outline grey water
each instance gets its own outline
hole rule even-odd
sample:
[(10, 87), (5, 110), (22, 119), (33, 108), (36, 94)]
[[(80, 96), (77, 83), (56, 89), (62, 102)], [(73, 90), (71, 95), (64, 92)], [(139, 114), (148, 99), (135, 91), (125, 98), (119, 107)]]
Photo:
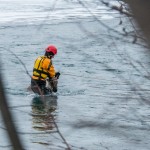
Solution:
[[(133, 27), (130, 19), (116, 11), (111, 9), (98, 0), (59, 0), (55, 1), (43, 0), (28, 0), (24, 1), (14, 0), (0, 0), (0, 45), (1, 71), (10, 110), (13, 116), (15, 125), (23, 145), (26, 150), (45, 150), (49, 149), (56, 150), (65, 150), (67, 147), (58, 132), (53, 120), (57, 123), (59, 130), (69, 145), (72, 150), (134, 150), (149, 150), (150, 144), (150, 107), (149, 96), (150, 92), (149, 88), (150, 84), (149, 76), (150, 70), (150, 51), (145, 47), (145, 43), (139, 40), (133, 45), (134, 38), (130, 35), (124, 35), (124, 28), (129, 32), (133, 32)], [(48, 44), (55, 44), (58, 48), (58, 54), (53, 60), (54, 68), (61, 73), (58, 86), (58, 92), (53, 95), (41, 98), (27, 90), (30, 83), (30, 77), (26, 72), (26, 68), (31, 76), (32, 74), (33, 64), (37, 56), (43, 55), (45, 49)], [(6, 150), (13, 149), (9, 141), (2, 117), (0, 117), (0, 150)], [(120, 2), (114, 1), (107, 1), (118, 6)]]

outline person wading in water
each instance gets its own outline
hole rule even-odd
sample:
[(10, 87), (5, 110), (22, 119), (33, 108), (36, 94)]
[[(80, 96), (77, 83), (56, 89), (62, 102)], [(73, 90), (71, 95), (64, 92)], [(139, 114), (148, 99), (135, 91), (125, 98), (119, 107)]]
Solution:
[[(55, 72), (55, 69), (52, 63), (52, 59), (57, 53), (57, 48), (53, 45), (49, 45), (45, 50), (45, 55), (43, 56), (39, 56), (35, 61), (33, 69), (33, 74), (31, 80), (31, 88), (33, 92), (38, 94), (40, 95), (44, 95), (49, 93), (50, 92), (57, 92), (57, 79), (58, 79), (60, 74), (59, 72)], [(49, 86), (47, 86), (47, 83), (49, 83)]]

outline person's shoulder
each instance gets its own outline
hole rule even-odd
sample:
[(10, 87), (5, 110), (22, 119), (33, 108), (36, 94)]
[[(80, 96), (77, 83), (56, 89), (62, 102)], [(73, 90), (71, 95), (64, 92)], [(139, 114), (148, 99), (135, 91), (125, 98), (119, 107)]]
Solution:
[(48, 63), (52, 62), (50, 61), (52, 60), (46, 57), (43, 58), (45, 58), (44, 61)]

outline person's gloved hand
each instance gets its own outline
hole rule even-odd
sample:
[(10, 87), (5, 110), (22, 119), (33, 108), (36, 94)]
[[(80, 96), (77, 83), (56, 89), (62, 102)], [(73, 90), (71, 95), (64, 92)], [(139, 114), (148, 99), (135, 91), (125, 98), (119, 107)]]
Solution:
[(59, 79), (60, 73), (61, 72), (56, 72), (55, 75), (56, 78)]

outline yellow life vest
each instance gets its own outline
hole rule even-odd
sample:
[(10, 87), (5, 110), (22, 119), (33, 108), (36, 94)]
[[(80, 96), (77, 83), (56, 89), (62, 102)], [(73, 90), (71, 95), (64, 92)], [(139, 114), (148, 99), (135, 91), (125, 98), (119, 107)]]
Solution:
[[(38, 80), (44, 80), (48, 77), (50, 77), (49, 70), (52, 64), (51, 60), (44, 56), (41, 56), (37, 58), (34, 64), (33, 73), (33, 74), (32, 78)], [(43, 63), (49, 63), (47, 64), (45, 65), (49, 67), (46, 68), (43, 68)]]

